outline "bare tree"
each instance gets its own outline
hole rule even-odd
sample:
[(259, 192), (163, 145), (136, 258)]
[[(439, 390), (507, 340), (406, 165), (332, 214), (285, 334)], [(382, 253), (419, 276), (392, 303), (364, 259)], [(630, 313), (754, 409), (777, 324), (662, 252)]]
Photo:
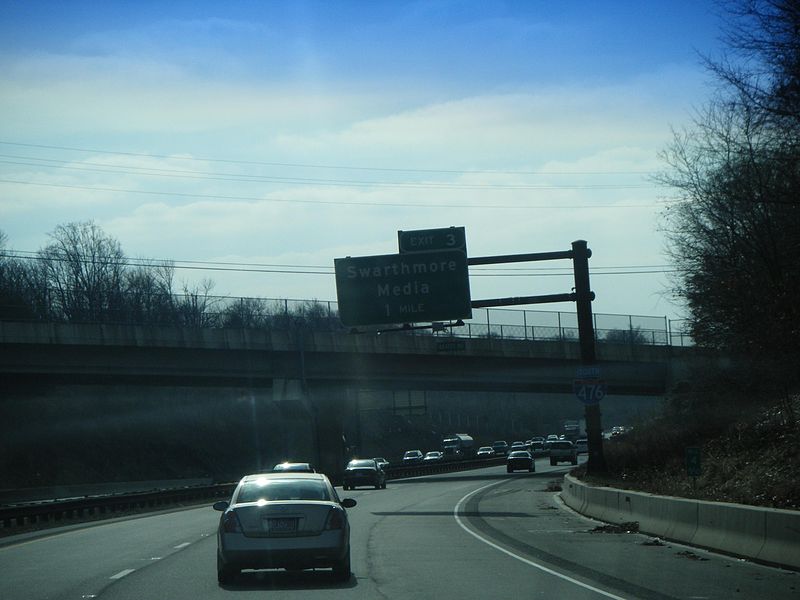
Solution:
[(255, 298), (239, 298), (233, 303), (229, 305), (222, 311), (221, 318), (221, 325), (224, 327), (247, 328), (268, 328), (271, 323), (269, 308), (263, 299)]
[(677, 133), (662, 156), (670, 167), (658, 180), (677, 190), (677, 201), (666, 211), (667, 252), (679, 268), (675, 291), (689, 306), (691, 334), (698, 343), (750, 351), (773, 356), (795, 352), (800, 331), (800, 314), (797, 298), (800, 293), (800, 175), (800, 112), (792, 91), (798, 86), (800, 58), (800, 1), (741, 0), (736, 2), (728, 38), (732, 53), (722, 61), (706, 63), (722, 86), (719, 95), (703, 110), (698, 112), (691, 128)]
[(158, 324), (175, 324), (178, 318), (176, 303), (172, 292), (174, 273), (174, 266), (169, 262), (162, 262), (140, 261), (137, 266), (128, 268), (125, 273), (124, 286), (124, 298), (127, 321), (135, 323)]
[(119, 242), (104, 233), (92, 220), (59, 225), (50, 235), (52, 242), (38, 253), (39, 267), (50, 298), (51, 306), (57, 315), (70, 321), (93, 320), (112, 320), (118, 318), (123, 305), (122, 301), (125, 258)]
[(183, 288), (183, 295), (178, 299), (177, 304), (178, 313), (181, 324), (197, 327), (212, 327), (218, 325), (220, 315), (215, 311), (220, 298), (210, 295), (216, 283), (209, 279), (204, 279), (192, 288), (186, 283)]

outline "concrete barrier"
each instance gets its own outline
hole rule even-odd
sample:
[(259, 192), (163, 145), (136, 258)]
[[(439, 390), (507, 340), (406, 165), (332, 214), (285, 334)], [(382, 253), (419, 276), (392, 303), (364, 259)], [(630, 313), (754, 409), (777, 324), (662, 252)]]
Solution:
[(766, 521), (763, 508), (727, 503), (699, 501), (698, 507), (697, 531), (689, 541), (692, 545), (720, 550), (727, 553), (754, 558), (758, 556), (765, 542), (765, 528)]
[(765, 540), (757, 559), (769, 563), (781, 564), (785, 562), (789, 564), (800, 565), (800, 521), (794, 511), (771, 509), (764, 509), (765, 517)]
[(641, 532), (667, 539), (783, 567), (800, 570), (800, 511), (773, 509), (729, 503), (702, 501), (656, 495), (612, 488), (591, 486), (567, 474), (562, 491), (562, 498), (567, 505), (582, 514), (601, 520), (617, 524), (637, 520)]

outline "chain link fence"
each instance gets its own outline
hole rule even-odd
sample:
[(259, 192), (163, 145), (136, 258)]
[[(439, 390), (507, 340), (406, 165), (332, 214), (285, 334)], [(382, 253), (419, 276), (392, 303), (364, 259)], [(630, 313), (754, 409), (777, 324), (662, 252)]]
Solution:
[[(343, 332), (352, 331), (339, 321), (337, 303), (332, 301), (174, 294), (161, 300), (148, 311), (105, 308), (101, 318), (66, 317), (52, 313), (31, 316), (29, 320), (81, 323), (148, 324), (169, 326), (223, 328), (247, 328), (282, 331), (301, 327), (316, 331)], [(450, 337), (507, 339), (541, 341), (578, 341), (577, 318), (575, 312), (492, 308), (473, 309), (473, 317), (460, 326), (448, 323), (438, 330), (409, 328), (406, 333), (417, 335), (433, 335)], [(668, 317), (594, 313), (595, 338), (597, 342), (654, 345), (694, 346), (686, 320), (667, 320)], [(22, 320), (14, 311), (0, 310), (0, 314), (15, 315), (12, 320)], [(378, 332), (382, 327), (358, 328), (362, 332)], [(394, 325), (386, 325), (393, 330), (404, 331)]]

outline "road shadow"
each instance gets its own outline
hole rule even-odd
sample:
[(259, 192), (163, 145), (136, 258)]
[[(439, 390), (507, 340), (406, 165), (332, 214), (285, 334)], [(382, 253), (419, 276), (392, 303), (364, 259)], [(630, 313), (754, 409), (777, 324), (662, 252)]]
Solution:
[(563, 472), (535, 472), (531, 473), (518, 471), (520, 472), (495, 474), (447, 475), (431, 475), (399, 480), (389, 480), (387, 483), (392, 486), (400, 485), (421, 484), (433, 482), (462, 481), (482, 481), (505, 480), (514, 477), (532, 477), (553, 479), (555, 477), (563, 476)]
[[(458, 517), (477, 517), (481, 518), (492, 517), (536, 518), (538, 518), (536, 515), (520, 512), (487, 511), (459, 511)], [(371, 512), (371, 514), (378, 516), (440, 516), (453, 517), (454, 514), (452, 510), (446, 511), (412, 511)]]
[(250, 592), (254, 590), (315, 590), (349, 588), (354, 588), (358, 585), (356, 576), (352, 573), (348, 580), (343, 582), (336, 579), (332, 571), (319, 569), (317, 570), (300, 570), (296, 571), (276, 570), (243, 570), (231, 584), (221, 584), (219, 588), (229, 591)]

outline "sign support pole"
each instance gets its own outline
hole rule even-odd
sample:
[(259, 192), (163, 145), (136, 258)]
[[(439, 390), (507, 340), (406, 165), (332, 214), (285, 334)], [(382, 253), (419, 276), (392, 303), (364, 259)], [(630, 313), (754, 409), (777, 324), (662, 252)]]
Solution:
[[(596, 366), (595, 339), (591, 303), (594, 296), (590, 287), (588, 259), (591, 255), (585, 240), (577, 240), (572, 243), (572, 252), (575, 286), (575, 297), (581, 359), (582, 364), (587, 367)], [(607, 468), (603, 451), (601, 416), (599, 403), (586, 404), (585, 415), (588, 451), (587, 474), (601, 474), (606, 472)]]

